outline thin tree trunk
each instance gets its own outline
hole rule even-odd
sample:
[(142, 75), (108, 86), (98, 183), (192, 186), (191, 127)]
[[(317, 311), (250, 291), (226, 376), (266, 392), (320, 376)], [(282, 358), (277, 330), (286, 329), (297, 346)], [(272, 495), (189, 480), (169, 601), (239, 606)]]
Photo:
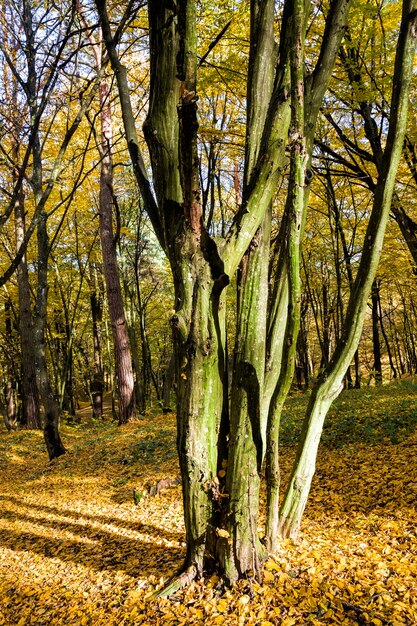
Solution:
[(376, 385), (381, 385), (383, 381), (382, 376), (381, 349), (379, 334), (379, 309), (378, 305), (379, 299), (379, 281), (375, 278), (372, 284), (371, 295), (372, 319), (373, 356), (374, 358), (372, 369)]
[[(104, 75), (99, 85), (101, 130), (100, 139), (101, 169), (100, 174), (99, 211), (99, 226), (107, 300), (112, 331), (118, 403), (118, 421), (120, 425), (136, 419), (136, 408), (135, 387), (128, 328), (124, 307), (117, 258), (115, 237), (113, 231), (113, 206), (115, 202), (115, 196), (113, 188), (113, 178), (112, 149), (113, 133), (110, 100), (110, 90), (108, 81)], [(102, 64), (102, 34), (100, 28), (97, 42), (93, 37), (79, 0), (77, 0), (77, 9), (86, 28), (90, 33), (89, 38), (95, 57), (96, 69), (99, 76)]]
[(386, 347), (390, 365), (391, 370), (394, 380), (398, 376), (392, 353), (391, 347), (386, 330), (384, 325), (383, 318), (383, 313), (382, 309), (380, 289), (378, 291), (378, 312), (381, 331)]
[(119, 425), (136, 419), (136, 409), (135, 390), (129, 336), (123, 302), (112, 223), (113, 209), (113, 185), (111, 149), (112, 131), (108, 83), (104, 78), (100, 86), (102, 158), (100, 180), (100, 236), (103, 259), (103, 265), (110, 321), (112, 330), (118, 402)]
[(98, 268), (93, 264), (91, 267), (89, 282), (90, 292), (90, 302), (92, 318), (93, 344), (93, 360), (94, 364), (93, 371), (93, 375), (90, 384), (90, 390), (92, 401), (93, 417), (101, 420), (103, 413), (103, 402), (104, 378), (102, 352), (102, 333), (101, 328), (103, 313), (103, 290)]
[(16, 405), (16, 373), (13, 366), (14, 360), (12, 356), (13, 354), (13, 334), (12, 311), (12, 306), (10, 297), (6, 297), (4, 308), (5, 320), (5, 326), (7, 345), (7, 349), (6, 350), (9, 356), (6, 368), (5, 397), (6, 401), (4, 416), (6, 428), (9, 430), (13, 430), (17, 428), (18, 423)]
[(163, 379), (163, 389), (162, 393), (163, 405), (163, 412), (171, 412), (171, 397), (173, 385), (175, 374), (175, 359), (174, 354), (172, 354), (166, 366)]
[(62, 443), (59, 432), (60, 412), (56, 396), (50, 382), (47, 365), (45, 341), (47, 313), (48, 281), (48, 262), (50, 250), (47, 229), (47, 214), (45, 210), (46, 197), (43, 193), (42, 159), (41, 144), (38, 127), (36, 121), (38, 114), (37, 97), (36, 56), (32, 9), (31, 3), (24, 3), (23, 22), (28, 45), (27, 50), (28, 78), (27, 87), (31, 129), (35, 129), (32, 140), (32, 156), (33, 160), (32, 175), (30, 180), (33, 191), (36, 209), (38, 214), (37, 229), (37, 280), (36, 301), (34, 315), (33, 338), (34, 354), (39, 392), (43, 410), (43, 425), (44, 437), (50, 461), (66, 452)]
[[(39, 391), (37, 386), (35, 362), (33, 347), (33, 318), (31, 306), (31, 299), (28, 268), (25, 253), (17, 269), (18, 300), (19, 304), (19, 331), (22, 368), (22, 424), (29, 429), (42, 429), (39, 401)], [(24, 204), (24, 191), (21, 187), (15, 207), (15, 223), (16, 245), (17, 251), (23, 243), (25, 231)], [(18, 157), (15, 149), (14, 159)]]
[(318, 382), (311, 395), (304, 422), (301, 440), (280, 514), (280, 531), (283, 536), (295, 536), (298, 532), (315, 469), (315, 462), (324, 420), (330, 406), (341, 390), (343, 378), (357, 348), (362, 330), (368, 299), (379, 261), (386, 226), (389, 215), (397, 170), (401, 155), (406, 125), (410, 84), (413, 71), (413, 62), (416, 44), (416, 2), (405, 0), (403, 4), (403, 13), (396, 54), (389, 128), (374, 197), (373, 207), (365, 236), (361, 259), (353, 289), (350, 296), (343, 331), (329, 366)]
[(289, 188), (286, 207), (287, 223), (286, 251), (288, 286), (288, 307), (281, 367), (278, 381), (270, 405), (268, 419), (266, 461), (267, 501), (267, 517), (265, 534), (267, 550), (275, 552), (277, 544), (277, 535), (279, 519), (279, 492), (280, 482), (278, 445), (280, 418), (285, 400), (288, 394), (294, 373), (297, 341), (300, 324), (301, 302), (301, 238), (306, 206), (305, 197), (306, 171), (308, 156), (306, 150), (304, 105), (304, 51), (305, 29), (305, 4), (303, 0), (294, 2), (294, 12), (292, 16), (294, 23), (291, 41), (291, 88), (290, 165)]
[(49, 244), (47, 232), (47, 217), (45, 211), (42, 211), (38, 223), (37, 237), (38, 247), (38, 280), (34, 322), (34, 340), (35, 360), (39, 389), (44, 415), (44, 437), (50, 461), (60, 456), (66, 451), (62, 443), (59, 432), (60, 412), (58, 402), (49, 380), (46, 356), (45, 337), (47, 310)]

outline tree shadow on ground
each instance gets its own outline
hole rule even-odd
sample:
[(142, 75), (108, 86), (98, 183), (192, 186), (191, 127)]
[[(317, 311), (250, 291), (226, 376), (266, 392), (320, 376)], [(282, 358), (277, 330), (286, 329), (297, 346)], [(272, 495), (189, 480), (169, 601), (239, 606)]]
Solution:
[[(180, 533), (166, 531), (150, 524), (126, 524), (121, 520), (104, 516), (85, 515), (74, 511), (30, 504), (26, 504), (27, 509), (21, 512), (5, 508), (8, 502), (22, 507), (26, 505), (14, 497), (3, 497), (3, 508), (0, 514), (0, 518), (8, 522), (29, 522), (35, 524), (39, 532), (19, 531), (9, 528), (0, 529), (0, 545), (15, 551), (27, 551), (52, 558), (74, 562), (97, 571), (106, 570), (121, 570), (134, 577), (145, 577), (152, 574), (158, 576), (165, 570), (170, 568), (173, 562), (180, 564), (185, 552), (181, 548), (166, 544), (182, 539)], [(72, 521), (57, 520), (45, 516), (48, 515), (75, 516)], [(61, 533), (71, 533), (75, 537), (60, 538)], [(114, 530), (102, 526), (102, 524), (115, 526)], [(131, 536), (124, 535), (123, 530), (127, 531)]]
[[(128, 529), (140, 532), (149, 532), (168, 540), (180, 540), (182, 533), (178, 531), (167, 531), (160, 527), (149, 524), (144, 524), (138, 521), (130, 521), (114, 516), (87, 513), (83, 511), (62, 507), (56, 507), (36, 504), (19, 499), (9, 495), (4, 496), (0, 493), (0, 501), (9, 502), (15, 505), (23, 507), (24, 506), (31, 510), (42, 512), (49, 514), (73, 518), (77, 520), (81, 518), (95, 522), (100, 522), (104, 524), (109, 524), (120, 527), (122, 529)], [(39, 519), (38, 516), (34, 516), (35, 521)], [(0, 517), (4, 513), (1, 510)]]

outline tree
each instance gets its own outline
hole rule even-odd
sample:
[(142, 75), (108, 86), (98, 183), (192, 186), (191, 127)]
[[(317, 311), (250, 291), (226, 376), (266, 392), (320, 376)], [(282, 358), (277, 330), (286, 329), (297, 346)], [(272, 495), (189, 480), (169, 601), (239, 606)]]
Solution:
[[(126, 317), (124, 307), (116, 250), (117, 237), (114, 233), (113, 224), (113, 206), (117, 201), (113, 188), (113, 160), (112, 155), (113, 129), (110, 96), (111, 92), (108, 78), (104, 74), (101, 79), (99, 88), (100, 106), (100, 140), (98, 144), (101, 159), (100, 174), (99, 213), (100, 235), (107, 300), (112, 331), (118, 403), (119, 424), (123, 424), (136, 419), (136, 402), (134, 390), (135, 386), (132, 365), (132, 358)], [(99, 76), (102, 65), (102, 38), (100, 30), (96, 41), (94, 38), (79, 1), (77, 7), (94, 55), (97, 75)]]
[(416, 42), (416, 4), (407, 0), (403, 4), (402, 18), (396, 52), (388, 131), (384, 150), (382, 151), (372, 210), (367, 229), (360, 263), (349, 300), (341, 337), (329, 365), (320, 378), (311, 395), (304, 423), (300, 444), (281, 511), (280, 527), (283, 536), (291, 536), (297, 534), (308, 495), (314, 471), (317, 451), (324, 419), (331, 404), (340, 392), (343, 378), (357, 348), (362, 329), (368, 299), (375, 276), (381, 252), (383, 240), (391, 206), (397, 171), (402, 151), (407, 121), (408, 101)]
[[(282, 286), (289, 276), (289, 306), (281, 304), (285, 312), (288, 307), (287, 345), (296, 344), (299, 310), (299, 242), (306, 203), (304, 192), (306, 170), (313, 143), (314, 127), (342, 34), (349, 3), (333, 1), (324, 28), (323, 43), (317, 63), (304, 84), (303, 69), (306, 13), (303, 4), (288, 0), (280, 17), (280, 43), (276, 44), (273, 30), (275, 1), (250, 2), (251, 26), (248, 83), (246, 154), (242, 202), (223, 241), (212, 237), (204, 223), (200, 197), (197, 143), (197, 60), (196, 3), (190, 0), (178, 3), (149, 1), (150, 103), (144, 130), (153, 171), (153, 188), (149, 182), (136, 131), (126, 71), (117, 53), (104, 0), (97, 0), (104, 40), (117, 81), (128, 148), (144, 204), (173, 273), (175, 293), (175, 313), (172, 319), (177, 377), (178, 449), (181, 469), (187, 542), (187, 554), (184, 573), (165, 593), (213, 566), (222, 568), (227, 578), (232, 581), (252, 570), (259, 571), (264, 552), (257, 535), (260, 475), (266, 436), (266, 420), (260, 409), (265, 352), (266, 319), (256, 315), (257, 286), (267, 278), (271, 200), (282, 176), (291, 117), (291, 185), (284, 224), (290, 234)], [(250, 244), (253, 254), (242, 262), (237, 334), (242, 340), (241, 350), (236, 353), (231, 409), (229, 421), (224, 290), (237, 270)], [(280, 403), (286, 394), (296, 352), (284, 355)], [(279, 377), (279, 368), (271, 387), (271, 396)]]

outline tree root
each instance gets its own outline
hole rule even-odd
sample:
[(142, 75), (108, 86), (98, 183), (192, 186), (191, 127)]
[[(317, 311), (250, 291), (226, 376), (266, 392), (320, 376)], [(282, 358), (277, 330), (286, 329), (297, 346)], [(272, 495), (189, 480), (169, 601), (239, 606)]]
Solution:
[(155, 597), (162, 598), (167, 598), (186, 586), (195, 580), (197, 576), (197, 567), (194, 565), (190, 565), (185, 571), (178, 575), (173, 577), (169, 583), (162, 589), (154, 593)]

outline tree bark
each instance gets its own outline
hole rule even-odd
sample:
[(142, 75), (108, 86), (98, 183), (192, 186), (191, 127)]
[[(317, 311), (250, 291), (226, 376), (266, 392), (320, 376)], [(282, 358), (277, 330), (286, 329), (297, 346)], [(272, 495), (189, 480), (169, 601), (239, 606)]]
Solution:
[(31, 128), (33, 129), (32, 146), (32, 156), (33, 160), (32, 173), (30, 181), (33, 191), (36, 209), (39, 215), (37, 223), (37, 279), (36, 302), (34, 314), (34, 331), (33, 335), (34, 349), (34, 357), (36, 368), (39, 392), (43, 410), (43, 428), (45, 441), (50, 461), (65, 453), (65, 449), (62, 443), (59, 432), (60, 411), (58, 403), (50, 382), (47, 365), (45, 342), (45, 336), (47, 312), (48, 280), (48, 261), (50, 250), (47, 229), (47, 214), (45, 210), (46, 197), (43, 191), (42, 152), (39, 128), (36, 121), (38, 116), (36, 58), (33, 24), (32, 3), (24, 3), (23, 22), (27, 44), (25, 51), (27, 56), (28, 74), (27, 89)]
[(373, 355), (374, 359), (372, 368), (376, 386), (377, 385), (381, 385), (383, 381), (382, 374), (381, 351), (381, 346), (379, 334), (379, 281), (375, 278), (372, 284), (371, 293), (372, 321), (372, 335)]
[[(253, 312), (244, 309), (255, 304), (256, 282), (264, 281), (266, 262), (259, 273), (248, 270), (248, 280), (243, 281), (239, 309), (240, 337), (246, 337), (239, 346), (232, 395), (236, 402), (229, 423), (225, 344), (225, 306), (222, 292), (234, 274), (260, 226), (266, 227), (265, 217), (282, 174), (290, 115), (288, 44), (294, 3), (290, 0), (285, 4), (279, 52), (274, 43), (273, 21), (275, 4), (273, 0), (251, 0), (251, 52), (248, 92), (248, 127), (245, 176), (242, 202), (223, 242), (215, 241), (204, 226), (199, 187), (197, 148), (197, 89), (196, 8), (193, 0), (175, 4), (166, 0), (148, 0), (150, 44), (150, 106), (144, 129), (152, 164), (154, 196), (147, 177), (135, 127), (126, 73), (117, 54), (104, 0), (96, 0), (107, 49), (117, 80), (127, 142), (139, 188), (157, 236), (171, 264), (175, 288), (175, 313), (172, 319), (177, 378), (177, 439), (182, 478), (187, 550), (184, 574), (164, 591), (165, 596), (209, 567), (221, 569), (230, 582), (258, 567), (263, 555), (257, 538), (258, 490), (259, 471), (264, 450), (259, 406), (265, 359), (253, 343), (255, 329), (262, 326), (262, 316), (253, 321)], [(317, 70), (310, 79), (308, 129), (310, 139), (312, 117), (318, 113), (340, 38), (348, 2), (336, 0), (327, 26), (337, 33), (336, 37), (326, 37), (327, 45), (320, 54)], [(242, 470), (249, 480), (248, 484), (240, 477)]]
[[(34, 353), (40, 396), (44, 413), (43, 422), (44, 437), (50, 461), (62, 455), (66, 452), (62, 443), (59, 432), (60, 412), (58, 402), (49, 379), (46, 356), (45, 335), (47, 311), (49, 243), (47, 231), (47, 217), (45, 211), (42, 211), (38, 224), (37, 234), (38, 252), (38, 279), (34, 323)], [(37, 177), (41, 173), (36, 166), (35, 181), (31, 181), (35, 189), (40, 189), (40, 181)]]
[(390, 211), (396, 176), (403, 146), (407, 117), (410, 84), (413, 70), (413, 61), (416, 44), (416, 0), (404, 0), (402, 18), (396, 54), (391, 103), (389, 128), (374, 197), (373, 207), (365, 236), (360, 264), (350, 296), (342, 334), (330, 363), (315, 387), (311, 396), (304, 422), (301, 440), (280, 514), (280, 531), (283, 536), (295, 536), (298, 532), (315, 469), (315, 462), (324, 420), (330, 406), (341, 390), (343, 377), (352, 359), (361, 335), (368, 299), (379, 261), (386, 226)]
[[(33, 320), (28, 268), (25, 253), (17, 269), (17, 275), (19, 310), (19, 329), (22, 370), (22, 424), (29, 429), (42, 429), (40, 412), (39, 391), (37, 386), (35, 362), (33, 347)], [(15, 207), (15, 225), (16, 247), (18, 251), (24, 240), (25, 226), (24, 191), (21, 187)], [(15, 149), (15, 159), (19, 155)]]
[(104, 374), (103, 370), (102, 347), (102, 333), (101, 329), (103, 310), (103, 291), (99, 274), (98, 269), (94, 263), (90, 268), (89, 284), (90, 292), (90, 301), (92, 320), (93, 342), (93, 362), (94, 360), (93, 375), (90, 384), (90, 390), (92, 402), (93, 418), (102, 419), (103, 410)]
[(120, 425), (136, 419), (136, 408), (135, 389), (132, 365), (132, 360), (127, 323), (124, 309), (113, 229), (113, 185), (111, 149), (112, 135), (111, 115), (109, 97), (109, 88), (107, 82), (104, 78), (100, 86), (100, 105), (102, 162), (101, 163), (99, 207), (100, 215), (100, 235), (107, 300), (112, 331), (118, 401), (118, 419)]

